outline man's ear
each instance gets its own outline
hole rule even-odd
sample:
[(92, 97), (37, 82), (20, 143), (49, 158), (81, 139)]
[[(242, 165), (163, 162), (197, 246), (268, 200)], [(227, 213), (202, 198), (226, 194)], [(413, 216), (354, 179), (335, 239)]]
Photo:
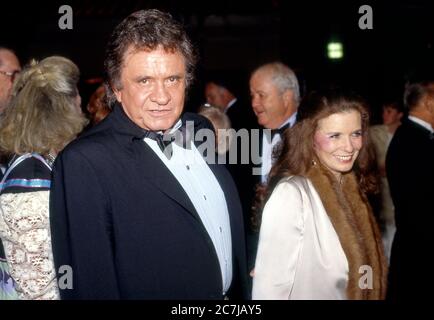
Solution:
[(114, 92), (116, 98), (119, 103), (122, 103), (122, 92), (118, 89), (112, 84), (110, 84), (111, 87), (113, 92)]
[(428, 110), (431, 114), (433, 119), (434, 119), (434, 97), (432, 96), (430, 96), (426, 101), (426, 105)]
[(294, 94), (292, 90), (288, 89), (283, 93), (283, 99), (286, 107), (287, 106), (292, 105), (294, 102)]

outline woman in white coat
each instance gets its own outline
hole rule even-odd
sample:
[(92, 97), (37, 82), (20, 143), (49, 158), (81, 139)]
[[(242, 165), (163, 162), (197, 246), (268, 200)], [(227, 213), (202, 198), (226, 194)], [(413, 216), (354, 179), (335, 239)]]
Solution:
[(367, 129), (369, 118), (365, 103), (358, 96), (337, 90), (322, 92), (313, 92), (304, 99), (299, 108), (297, 122), (286, 134), (280, 155), (271, 172), (267, 188), (259, 195), (265, 204), (263, 208), (259, 241), (253, 281), (252, 299), (383, 299), (385, 295), (387, 270), (380, 234), (366, 197), (366, 193), (375, 189), (375, 179), (370, 175), (371, 161), (367, 145)]

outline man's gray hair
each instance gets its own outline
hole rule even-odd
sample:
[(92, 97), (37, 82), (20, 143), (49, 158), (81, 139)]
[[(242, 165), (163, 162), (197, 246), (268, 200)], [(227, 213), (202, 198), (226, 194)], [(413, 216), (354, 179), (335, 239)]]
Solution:
[(294, 98), (297, 104), (300, 102), (300, 93), (299, 84), (296, 76), (293, 70), (286, 65), (281, 62), (277, 61), (276, 62), (268, 63), (260, 66), (254, 70), (253, 74), (260, 71), (267, 71), (271, 73), (271, 76), (274, 83), (279, 89), (280, 92), (283, 93), (287, 90), (291, 90), (294, 94)]

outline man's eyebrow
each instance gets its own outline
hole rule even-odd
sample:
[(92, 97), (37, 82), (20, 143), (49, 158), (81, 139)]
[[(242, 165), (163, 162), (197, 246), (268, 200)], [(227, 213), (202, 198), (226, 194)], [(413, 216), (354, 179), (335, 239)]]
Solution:
[(166, 78), (166, 79), (174, 77), (179, 78), (183, 78), (185, 75), (182, 73), (176, 73), (167, 77)]
[(134, 78), (135, 83), (136, 82), (139, 82), (143, 80), (145, 80), (152, 79), (153, 77), (145, 75), (140, 75)]
[[(154, 79), (154, 77), (145, 75), (140, 75), (136, 77), (135, 76), (134, 80), (139, 81), (146, 79)], [(186, 76), (182, 73), (177, 73), (170, 75), (164, 78), (166, 79), (173, 78), (171, 77), (179, 78), (183, 78)]]

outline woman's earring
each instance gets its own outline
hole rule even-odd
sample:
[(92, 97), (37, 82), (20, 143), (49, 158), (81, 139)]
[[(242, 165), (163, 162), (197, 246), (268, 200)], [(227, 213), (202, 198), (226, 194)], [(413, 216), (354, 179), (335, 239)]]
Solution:
[(313, 158), (311, 162), (313, 166), (317, 165), (317, 163)]

